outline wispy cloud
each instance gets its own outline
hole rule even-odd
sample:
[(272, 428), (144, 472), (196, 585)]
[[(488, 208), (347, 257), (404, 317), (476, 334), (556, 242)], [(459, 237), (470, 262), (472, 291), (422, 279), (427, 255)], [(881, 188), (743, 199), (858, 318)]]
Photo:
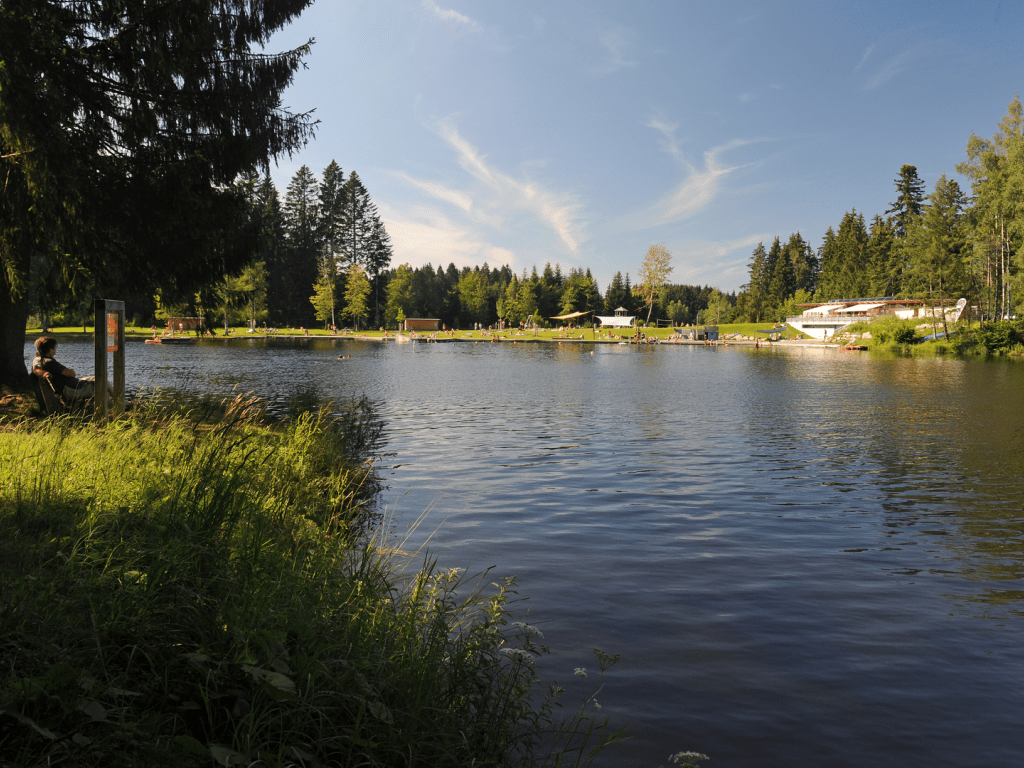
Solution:
[(442, 136), (457, 152), (460, 166), (467, 172), (485, 185), (490, 191), (490, 196), (484, 204), (489, 211), (500, 214), (513, 210), (525, 210), (531, 212), (543, 223), (552, 229), (570, 251), (575, 252), (581, 242), (586, 240), (585, 225), (580, 216), (582, 206), (573, 196), (550, 191), (533, 181), (517, 179), (492, 167), (478, 149), (460, 135), (453, 125), (443, 124), (440, 131)]
[(662, 134), (662, 148), (676, 160), (679, 162), (685, 162), (678, 142), (674, 133), (678, 127), (678, 123), (670, 123), (662, 114), (656, 114), (650, 118), (645, 125), (657, 131)]
[(665, 224), (692, 216), (713, 201), (721, 190), (723, 182), (729, 174), (744, 166), (730, 166), (723, 163), (723, 155), (730, 150), (743, 146), (752, 142), (738, 139), (712, 148), (703, 154), (704, 168), (698, 168), (688, 161), (679, 148), (674, 135), (676, 126), (657, 120), (650, 120), (647, 125), (663, 133), (663, 148), (677, 160), (686, 172), (686, 177), (674, 190), (652, 207), (649, 218), (652, 226)]
[(469, 17), (453, 9), (444, 9), (431, 0), (423, 0), (423, 7), (432, 13), (437, 17), (447, 22), (453, 22), (466, 28), (476, 31), (480, 29), (479, 25)]
[(459, 267), (478, 265), (485, 261), (492, 264), (508, 264), (516, 269), (516, 262), (513, 251), (495, 245), (471, 230), (452, 221), (437, 210), (429, 206), (415, 206), (399, 212), (387, 206), (381, 206), (382, 219), (392, 240), (395, 264), (407, 263), (415, 267), (430, 263), (445, 266), (449, 263), (454, 263)]
[(854, 69), (853, 71), (856, 72), (860, 70), (870, 57), (873, 52), (877, 47), (877, 43), (871, 43), (865, 50), (860, 61)]
[[(862, 87), (863, 90), (872, 90), (881, 86), (908, 68), (918, 60), (932, 52), (933, 44), (926, 42), (910, 47), (889, 58), (882, 66), (871, 75)], [(860, 70), (873, 52), (875, 46), (873, 45), (868, 48), (854, 72)]]
[(419, 180), (414, 178), (403, 172), (396, 172), (397, 177), (435, 198), (449, 203), (468, 213), (472, 211), (473, 204), (472, 197), (468, 194), (439, 183)]
[(599, 34), (600, 43), (607, 50), (608, 56), (599, 68), (600, 72), (608, 74), (635, 67), (638, 63), (628, 54), (628, 50), (632, 47), (633, 35), (632, 31), (624, 27), (617, 26), (606, 30)]

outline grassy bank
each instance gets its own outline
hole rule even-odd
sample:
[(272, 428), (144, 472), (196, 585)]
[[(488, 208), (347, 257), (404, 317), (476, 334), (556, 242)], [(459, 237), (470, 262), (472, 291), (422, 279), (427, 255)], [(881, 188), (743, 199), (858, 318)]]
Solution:
[[(972, 322), (962, 321), (948, 324), (949, 338), (923, 340), (934, 333), (931, 323), (921, 319), (902, 320), (891, 317), (882, 317), (870, 322), (860, 322), (848, 328), (844, 336), (853, 339), (873, 350), (916, 355), (935, 355), (952, 354), (972, 356), (1001, 356), (1024, 357), (1024, 325), (1016, 321)], [(935, 326), (939, 334), (943, 334), (943, 327), (940, 322)]]
[[(352, 425), (337, 425), (322, 412), (304, 413), (284, 424), (267, 425), (258, 403), (238, 398), (209, 418), (145, 406), (106, 428), (59, 419), (4, 426), (0, 441), (0, 765), (206, 766), (211, 765), (429, 766), (575, 764), (618, 736), (593, 716), (596, 685), (583, 693), (578, 710), (556, 719), (557, 687), (541, 692), (531, 661), (543, 652), (536, 629), (510, 620), (516, 588), (510, 580), (468, 579), (429, 561), (409, 570), (401, 556), (386, 546), (372, 470), (352, 444)], [(601, 654), (602, 668), (615, 661)]]

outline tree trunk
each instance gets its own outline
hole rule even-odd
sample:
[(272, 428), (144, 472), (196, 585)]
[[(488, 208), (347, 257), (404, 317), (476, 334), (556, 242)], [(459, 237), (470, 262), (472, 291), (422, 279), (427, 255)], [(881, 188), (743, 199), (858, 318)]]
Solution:
[(933, 332), (933, 338), (937, 338), (938, 333), (935, 318), (935, 306), (934, 295), (931, 283), (929, 286), (929, 299), (931, 307), (931, 317)]
[(12, 299), (10, 288), (2, 271), (0, 274), (0, 383), (22, 389), (26, 387), (28, 373), (24, 356), (25, 332), (28, 314), (28, 299), (27, 292), (23, 292), (20, 298)]
[(946, 318), (946, 311), (943, 286), (943, 283), (940, 277), (939, 286), (939, 293), (940, 307), (942, 314), (942, 320), (944, 339), (948, 341), (948, 330)]

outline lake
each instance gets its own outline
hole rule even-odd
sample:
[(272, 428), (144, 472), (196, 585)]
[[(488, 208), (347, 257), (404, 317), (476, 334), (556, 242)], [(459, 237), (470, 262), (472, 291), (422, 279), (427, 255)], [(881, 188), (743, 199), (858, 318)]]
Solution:
[[(576, 693), (574, 667), (595, 668), (591, 646), (622, 654), (598, 698), (606, 715), (633, 723), (632, 740), (605, 753), (599, 765), (664, 765), (670, 753), (689, 748), (711, 755), (710, 766), (1021, 766), (1024, 751), (1024, 365), (1012, 360), (903, 359), (813, 349), (753, 350), (735, 348), (477, 344), (400, 345), (329, 340), (304, 342), (241, 340), (180, 347), (128, 344), (128, 384), (228, 394), (235, 385), (281, 404), (312, 385), (323, 398), (341, 400), (365, 394), (376, 402), (387, 425), (386, 499), (399, 533), (429, 509), (407, 546), (428, 542), (441, 564), (517, 575), (524, 610), (553, 650), (540, 669)], [(59, 349), (60, 362), (91, 372), (91, 346), (69, 341)]]

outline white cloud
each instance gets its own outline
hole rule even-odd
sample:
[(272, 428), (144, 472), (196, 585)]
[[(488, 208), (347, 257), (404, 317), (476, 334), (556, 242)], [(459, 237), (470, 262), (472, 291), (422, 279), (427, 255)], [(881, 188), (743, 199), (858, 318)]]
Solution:
[(476, 31), (480, 29), (479, 25), (473, 20), (467, 16), (452, 9), (443, 9), (431, 0), (423, 0), (423, 7), (439, 18), (445, 21), (454, 22), (469, 29)]
[(688, 173), (685, 179), (668, 195), (651, 208), (652, 225), (660, 225), (690, 217), (711, 203), (720, 192), (725, 179), (729, 174), (744, 166), (728, 166), (723, 163), (722, 156), (730, 150), (751, 143), (745, 140), (735, 140), (726, 144), (717, 146), (704, 153), (704, 169), (698, 169), (679, 154), (678, 156)]
[(453, 126), (446, 124), (441, 126), (441, 135), (458, 153), (459, 163), (462, 168), (490, 189), (492, 195), (483, 204), (491, 215), (503, 219), (506, 213), (516, 210), (525, 210), (532, 213), (543, 223), (552, 229), (568, 249), (575, 253), (580, 243), (586, 241), (585, 224), (580, 217), (582, 206), (573, 196), (549, 191), (536, 182), (516, 179), (490, 166), (479, 150), (463, 138)]
[(451, 221), (437, 210), (427, 206), (415, 206), (405, 211), (396, 211), (386, 206), (381, 207), (381, 217), (392, 240), (394, 265), (406, 263), (416, 267), (429, 263), (444, 266), (453, 262), (458, 267), (479, 265), (485, 261), (493, 265), (506, 264), (515, 267), (515, 257), (512, 251), (492, 244), (470, 230)]
[(860, 61), (854, 69), (853, 71), (856, 72), (860, 70), (877, 47), (877, 43), (871, 43), (865, 50)]
[(435, 182), (428, 182), (415, 179), (403, 172), (397, 172), (397, 176), (408, 183), (433, 197), (450, 203), (468, 213), (472, 211), (473, 205), (471, 197), (467, 194)]
[(608, 60), (599, 68), (602, 73), (612, 73), (637, 66), (637, 62), (628, 55), (627, 50), (632, 44), (632, 32), (626, 28), (617, 26), (609, 29), (600, 34), (599, 39), (608, 52)]
[[(872, 90), (884, 84), (906, 69), (916, 61), (928, 55), (933, 52), (933, 43), (920, 43), (904, 50), (892, 57), (873, 74), (862, 87), (863, 90)], [(874, 49), (873, 45), (866, 53), (862, 61), (854, 71), (856, 72), (866, 60), (869, 53)]]

